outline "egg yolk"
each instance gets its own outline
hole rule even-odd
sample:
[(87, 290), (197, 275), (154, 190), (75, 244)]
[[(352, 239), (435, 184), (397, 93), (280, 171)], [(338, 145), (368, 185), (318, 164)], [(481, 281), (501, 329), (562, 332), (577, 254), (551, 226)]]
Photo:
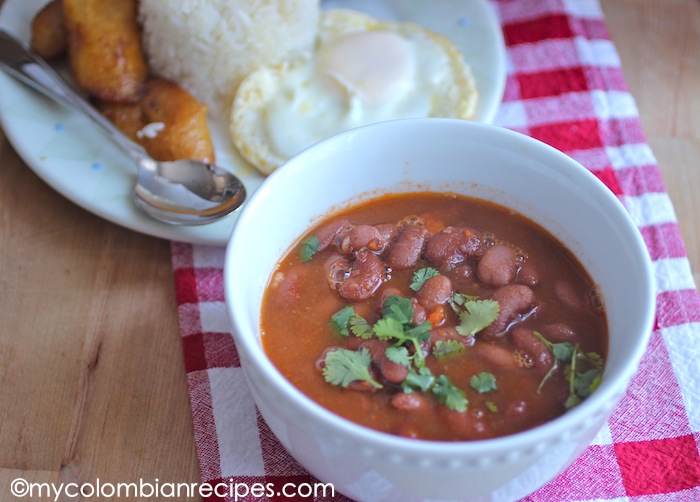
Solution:
[(381, 104), (410, 87), (416, 73), (416, 62), (410, 45), (405, 39), (395, 33), (384, 31), (362, 31), (344, 36), (323, 48), (320, 52), (318, 60), (318, 69), (322, 77), (346, 95), (355, 95), (368, 104)]

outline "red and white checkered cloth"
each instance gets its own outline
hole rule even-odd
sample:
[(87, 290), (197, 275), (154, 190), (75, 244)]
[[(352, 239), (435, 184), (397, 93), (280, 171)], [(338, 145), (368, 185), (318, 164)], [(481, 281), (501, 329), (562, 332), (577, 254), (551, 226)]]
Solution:
[[(640, 370), (624, 398), (600, 434), (569, 469), (525, 500), (532, 501), (677, 501), (700, 500), (700, 371), (700, 306), (674, 210), (641, 127), (636, 106), (626, 86), (617, 52), (611, 41), (597, 0), (494, 0), (493, 5), (501, 22), (507, 46), (508, 74), (504, 101), (496, 123), (535, 137), (571, 155), (598, 176), (619, 197), (639, 227), (649, 249), (658, 286), (656, 324)], [(313, 478), (283, 449), (261, 418), (246, 387), (226, 315), (222, 283), (223, 248), (172, 243), (172, 254), (184, 356), (190, 395), (196, 445), (203, 481), (286, 483), (314, 482)], [(271, 500), (251, 495), (248, 500)]]

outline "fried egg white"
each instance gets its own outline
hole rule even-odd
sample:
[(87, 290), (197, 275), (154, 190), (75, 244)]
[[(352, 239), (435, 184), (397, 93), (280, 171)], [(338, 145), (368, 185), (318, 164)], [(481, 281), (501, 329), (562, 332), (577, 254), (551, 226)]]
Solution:
[(470, 69), (457, 47), (448, 39), (413, 23), (384, 22), (362, 13), (343, 9), (334, 9), (322, 13), (316, 49), (311, 59), (260, 68), (246, 77), (237, 90), (231, 113), (230, 131), (234, 143), (243, 157), (264, 174), (269, 174), (290, 157), (307, 147), (331, 135), (359, 126), (390, 119), (424, 117), (473, 118), (478, 98), (475, 82)]

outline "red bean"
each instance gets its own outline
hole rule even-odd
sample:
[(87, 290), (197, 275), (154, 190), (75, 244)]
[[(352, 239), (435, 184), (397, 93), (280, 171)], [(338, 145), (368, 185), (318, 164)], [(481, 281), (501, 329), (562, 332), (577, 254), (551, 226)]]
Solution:
[(295, 303), (301, 299), (301, 282), (305, 274), (305, 269), (292, 269), (286, 274), (281, 272), (277, 272), (274, 277), (273, 282), (278, 288), (278, 296), (280, 304), (287, 307), (291, 307)]
[(340, 233), (338, 237), (337, 248), (341, 253), (350, 254), (365, 248), (375, 252), (381, 252), (388, 243), (380, 231), (376, 227), (369, 225), (354, 225), (349, 227), (345, 231)]
[(569, 326), (563, 323), (555, 323), (544, 326), (542, 329), (542, 334), (549, 340), (557, 342), (570, 342), (578, 336), (575, 331)]
[(457, 288), (470, 286), (475, 283), (475, 274), (472, 266), (467, 263), (463, 263), (453, 267), (452, 269), (443, 271), (445, 273), (450, 277), (457, 286)]
[(534, 287), (538, 285), (540, 281), (540, 276), (539, 272), (534, 265), (526, 261), (520, 266), (520, 268), (517, 273), (517, 282), (531, 287)]
[(379, 287), (383, 281), (385, 272), (384, 268), (384, 264), (378, 256), (368, 250), (364, 249), (357, 252), (348, 276), (339, 283), (337, 290), (342, 297), (351, 301), (363, 301), (370, 297)]
[(500, 309), (498, 316), (495, 321), (480, 332), (483, 337), (488, 340), (493, 340), (504, 336), (511, 323), (515, 322), (520, 317), (531, 309), (535, 299), (532, 289), (524, 285), (514, 284), (509, 284), (498, 289), (493, 293), (491, 298), (499, 303)]
[(405, 270), (414, 266), (420, 257), (425, 243), (429, 235), (425, 227), (419, 224), (407, 224), (402, 227), (386, 253), (384, 258), (388, 266), (396, 270)]
[(364, 341), (359, 348), (367, 348), (370, 354), (372, 362), (381, 375), (383, 379), (390, 383), (398, 384), (403, 382), (406, 378), (408, 374), (408, 367), (402, 364), (395, 363), (387, 358), (386, 354), (386, 350), (389, 346), (388, 342), (373, 339)]
[(349, 226), (349, 222), (345, 219), (341, 219), (329, 223), (320, 227), (315, 233), (315, 235), (319, 242), (319, 246), (318, 250), (321, 251), (333, 243), (336, 237), (345, 228)]
[(447, 425), (456, 435), (462, 439), (476, 439), (489, 437), (493, 434), (490, 429), (484, 421), (479, 419), (472, 412), (460, 412), (454, 411), (440, 405), (439, 410), (440, 414)]
[(509, 246), (501, 244), (497, 244), (488, 248), (479, 259), (477, 266), (477, 273), (480, 280), (485, 283), (492, 286), (503, 286), (512, 282), (515, 278), (518, 268), (516, 252)]
[(437, 275), (426, 280), (416, 295), (418, 301), (429, 313), (439, 305), (445, 304), (454, 294), (454, 289), (451, 280), (447, 277), (443, 275)]
[(423, 324), (427, 319), (427, 314), (425, 308), (421, 305), (418, 302), (414, 297), (412, 300), (413, 314), (412, 323), (417, 326)]
[(478, 358), (497, 368), (506, 369), (514, 369), (518, 367), (518, 365), (513, 351), (497, 344), (477, 341), (474, 345), (473, 352), (476, 354)]
[(448, 341), (453, 340), (461, 343), (466, 347), (474, 346), (475, 340), (473, 336), (464, 336), (458, 333), (454, 326), (445, 326), (432, 329), (430, 332), (430, 337), (425, 348), (431, 350), (437, 341)]
[(578, 291), (576, 289), (572, 284), (564, 280), (559, 280), (554, 285), (554, 291), (560, 301), (567, 307), (576, 310), (585, 309), (586, 301), (585, 295)]
[(554, 363), (552, 352), (543, 341), (533, 334), (532, 330), (522, 327), (515, 327), (512, 331), (510, 336), (515, 346), (521, 351), (528, 355), (533, 364), (534, 368), (545, 372), (549, 370)]
[(382, 290), (380, 300), (380, 304), (382, 307), (388, 298), (392, 296), (403, 296), (404, 293), (397, 287), (392, 286), (388, 286)]
[(390, 400), (391, 406), (401, 411), (408, 412), (417, 412), (425, 409), (429, 406), (426, 397), (420, 394), (399, 392), (394, 394)]
[(392, 240), (395, 235), (397, 229), (396, 225), (390, 223), (381, 224), (375, 225), (375, 227), (381, 236), (382, 239), (388, 243)]
[(329, 286), (334, 290), (337, 290), (342, 282), (346, 280), (352, 269), (352, 264), (348, 257), (335, 254), (330, 257), (324, 264), (324, 268)]
[(415, 426), (403, 422), (398, 424), (395, 431), (396, 435), (403, 437), (412, 438), (414, 439), (419, 438), (419, 434)]
[(481, 233), (476, 230), (465, 227), (447, 227), (429, 238), (426, 244), (425, 251), (426, 258), (439, 268), (447, 270), (464, 261), (470, 259), (474, 259), (480, 256), (483, 251), (483, 241)]

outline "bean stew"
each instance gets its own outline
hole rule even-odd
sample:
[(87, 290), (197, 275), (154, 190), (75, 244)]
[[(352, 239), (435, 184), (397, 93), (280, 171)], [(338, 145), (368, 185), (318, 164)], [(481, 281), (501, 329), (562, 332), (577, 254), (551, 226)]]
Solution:
[(319, 404), (352, 421), (388, 433), (412, 438), (451, 441), (490, 438), (522, 431), (555, 418), (584, 400), (599, 385), (607, 353), (608, 331), (604, 305), (593, 281), (573, 254), (545, 229), (510, 209), (485, 201), (453, 194), (411, 193), (382, 196), (345, 209), (318, 223), (287, 252), (275, 270), (265, 292), (261, 314), (262, 344), (272, 362), (290, 382)]

